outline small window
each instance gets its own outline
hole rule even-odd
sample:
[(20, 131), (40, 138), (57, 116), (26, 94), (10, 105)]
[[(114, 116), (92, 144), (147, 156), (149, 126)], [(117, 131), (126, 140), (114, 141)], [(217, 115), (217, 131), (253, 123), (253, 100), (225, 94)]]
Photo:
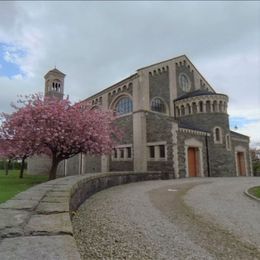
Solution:
[(227, 150), (231, 150), (230, 136), (228, 133), (226, 136), (226, 148)]
[(187, 105), (187, 108), (188, 114), (191, 114), (191, 107), (188, 103)]
[(120, 158), (124, 158), (124, 149), (120, 149)]
[(129, 97), (124, 97), (120, 99), (117, 103), (115, 109), (117, 115), (121, 115), (126, 114), (132, 112), (132, 106), (133, 108), (132, 101)]
[(176, 107), (177, 115), (178, 116), (180, 116), (180, 111), (179, 107)]
[(165, 146), (163, 145), (159, 145), (159, 154), (160, 158), (165, 158)]
[(215, 130), (216, 141), (219, 142), (220, 140), (220, 130), (221, 129), (217, 128)]
[(132, 157), (131, 154), (131, 147), (127, 147), (127, 158), (131, 158)]
[(222, 131), (220, 127), (215, 127), (213, 131), (214, 137), (214, 143), (218, 143), (221, 144), (222, 142)]
[(192, 104), (192, 109), (193, 113), (197, 113), (197, 105), (194, 101)]
[(114, 149), (114, 158), (117, 158), (117, 149)]
[(149, 152), (150, 158), (155, 158), (155, 146), (149, 146)]
[(181, 115), (184, 116), (185, 114), (185, 108), (183, 104), (181, 107)]
[(217, 112), (217, 101), (214, 101), (213, 104), (213, 112)]
[(199, 108), (200, 112), (203, 112), (203, 102), (201, 100), (199, 103)]
[(166, 108), (164, 102), (159, 98), (155, 98), (152, 100), (151, 109), (153, 111), (154, 111), (162, 113), (166, 113)]

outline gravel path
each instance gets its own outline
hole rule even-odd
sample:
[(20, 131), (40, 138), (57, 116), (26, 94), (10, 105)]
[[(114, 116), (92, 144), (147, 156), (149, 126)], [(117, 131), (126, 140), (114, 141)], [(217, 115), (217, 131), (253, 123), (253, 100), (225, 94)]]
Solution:
[(184, 199), (185, 202), (194, 209), (195, 214), (199, 215), (203, 215), (206, 219), (215, 223), (219, 223), (226, 229), (234, 234), (241, 239), (253, 244), (260, 249), (260, 202), (254, 200), (244, 195), (242, 191), (243, 191), (253, 186), (260, 186), (260, 178), (221, 178), (215, 180), (213, 183), (205, 185), (199, 185), (188, 191)]
[[(83, 259), (260, 259), (260, 254), (253, 245), (235, 236), (233, 232), (228, 232), (216, 220), (211, 208), (216, 209), (212, 205), (208, 211), (205, 202), (211, 204), (214, 199), (208, 199), (208, 193), (213, 189), (204, 187), (219, 186), (226, 181), (231, 184), (234, 179), (236, 187), (239, 183), (244, 184), (249, 178), (232, 179), (204, 179), (191, 179), (160, 181), (153, 181), (117, 186), (98, 193), (91, 197), (82, 205), (73, 218), (73, 227), (76, 240)], [(252, 203), (242, 195), (240, 199), (248, 201), (247, 207), (251, 208)], [(226, 210), (221, 210), (221, 215), (224, 219)], [(235, 221), (245, 222), (242, 216)], [(200, 201), (204, 197), (204, 202), (197, 204), (196, 199)], [(199, 193), (201, 187), (205, 188), (202, 192), (204, 196)], [(250, 178), (251, 181), (260, 181), (260, 179)], [(196, 204), (196, 211), (192, 206)], [(192, 195), (193, 191), (198, 197)]]

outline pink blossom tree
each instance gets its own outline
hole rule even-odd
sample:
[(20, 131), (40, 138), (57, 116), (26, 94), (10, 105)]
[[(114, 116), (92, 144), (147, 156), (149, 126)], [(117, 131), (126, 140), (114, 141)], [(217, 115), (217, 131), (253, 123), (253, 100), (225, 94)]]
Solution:
[(37, 94), (26, 98), (21, 101), (22, 107), (15, 107), (17, 111), (10, 115), (5, 116), (0, 133), (0, 137), (3, 136), (7, 139), (17, 143), (19, 148), (19, 153), (26, 150), (26, 155), (30, 156), (33, 154), (45, 153), (52, 157), (52, 164), (48, 179), (55, 179), (58, 165), (62, 160), (72, 157), (80, 153), (95, 154), (106, 154), (111, 152), (114, 145), (115, 140), (119, 138), (119, 132), (113, 125), (113, 116), (111, 112), (100, 109), (91, 109), (91, 106), (86, 106), (82, 108), (80, 103), (72, 105), (68, 99), (60, 100), (56, 98), (44, 97)]
[[(10, 115), (2, 113), (1, 117), (3, 122), (0, 128), (0, 156), (4, 157), (9, 161), (16, 159), (20, 159), (21, 161), (20, 173), (19, 177), (23, 178), (24, 169), (25, 165), (25, 160), (29, 157), (36, 153), (41, 151), (40, 148), (41, 146), (37, 143), (35, 139), (35, 135), (27, 135), (33, 132), (29, 132), (28, 129), (21, 127), (28, 118), (26, 113), (23, 108), (18, 108), (13, 106), (17, 111)], [(7, 169), (8, 171), (8, 164)]]
[(11, 149), (11, 147), (9, 143), (8, 143), (4, 140), (0, 139), (0, 158), (5, 160), (4, 161), (5, 175), (8, 175), (9, 169), (11, 162), (12, 159), (14, 159), (15, 155), (10, 149)]

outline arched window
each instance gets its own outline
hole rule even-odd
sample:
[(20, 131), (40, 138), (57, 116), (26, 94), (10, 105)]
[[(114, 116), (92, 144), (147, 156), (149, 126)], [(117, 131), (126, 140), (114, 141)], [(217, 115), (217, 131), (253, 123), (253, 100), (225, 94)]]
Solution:
[(133, 105), (132, 104), (132, 100), (128, 97), (123, 97), (116, 103), (115, 110), (117, 115), (121, 115), (126, 114), (132, 112)]
[(181, 115), (184, 116), (185, 114), (185, 108), (183, 104), (181, 107)]
[(180, 111), (179, 107), (176, 107), (176, 113), (179, 118), (180, 115)]
[(199, 112), (203, 112), (203, 102), (201, 100), (199, 103)]
[(217, 102), (216, 99), (213, 103), (213, 112), (217, 112)]
[(215, 127), (213, 131), (214, 135), (214, 143), (222, 143), (222, 131), (220, 127)]
[(197, 105), (194, 101), (192, 104), (192, 109), (193, 113), (197, 113)]
[(216, 141), (219, 142), (220, 140), (220, 130), (221, 129), (217, 128), (215, 130)]
[(231, 150), (231, 146), (230, 135), (228, 134), (226, 134), (226, 148), (227, 150)]
[(166, 113), (166, 108), (164, 102), (159, 98), (154, 98), (152, 101), (151, 106), (151, 110), (154, 111), (162, 113)]
[(221, 100), (219, 103), (219, 112), (223, 112), (223, 102)]
[(191, 108), (190, 104), (187, 104), (187, 113), (188, 115), (191, 114)]
[(211, 112), (211, 103), (208, 99), (206, 102), (206, 111), (207, 113)]

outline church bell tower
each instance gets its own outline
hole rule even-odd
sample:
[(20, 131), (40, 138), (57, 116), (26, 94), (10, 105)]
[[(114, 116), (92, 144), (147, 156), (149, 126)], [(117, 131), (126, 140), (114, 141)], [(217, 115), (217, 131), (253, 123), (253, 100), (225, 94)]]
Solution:
[(45, 96), (49, 96), (53, 97), (54, 96), (60, 99), (63, 99), (64, 91), (64, 79), (66, 75), (57, 69), (55, 68), (51, 70), (44, 76), (45, 80)]

